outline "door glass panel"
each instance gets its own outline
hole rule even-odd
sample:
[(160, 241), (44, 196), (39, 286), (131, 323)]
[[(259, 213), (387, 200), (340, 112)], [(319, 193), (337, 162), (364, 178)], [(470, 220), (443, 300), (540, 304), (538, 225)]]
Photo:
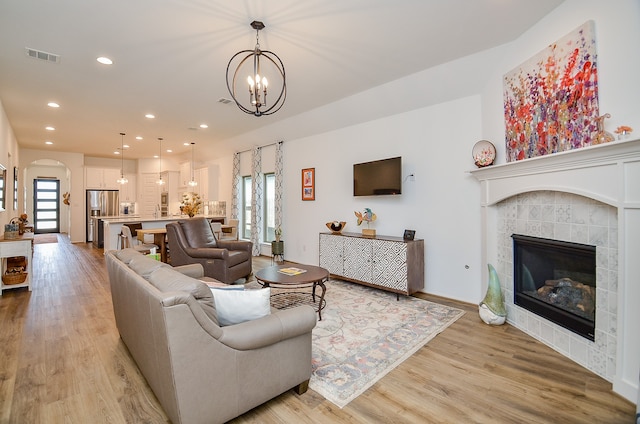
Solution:
[(41, 200), (53, 199), (53, 200), (57, 199), (57, 193), (54, 192), (40, 191), (38, 195), (38, 199)]
[[(54, 221), (39, 221), (38, 224), (38, 229), (41, 230), (56, 230), (54, 231), (47, 231), (50, 232), (58, 232), (57, 229), (57, 223)], [(39, 231), (42, 232), (48, 232), (46, 231)]]
[(38, 201), (36, 205), (36, 206), (38, 210), (47, 209), (56, 209), (57, 203), (56, 205), (56, 202), (45, 201), (47, 202), (42, 201)]
[(38, 184), (37, 188), (40, 190), (58, 190), (59, 185), (59, 181), (57, 180), (37, 180), (37, 184)]
[(57, 212), (55, 211), (44, 212), (42, 211), (38, 211), (36, 217), (36, 219), (42, 220), (45, 219), (55, 219), (57, 216)]

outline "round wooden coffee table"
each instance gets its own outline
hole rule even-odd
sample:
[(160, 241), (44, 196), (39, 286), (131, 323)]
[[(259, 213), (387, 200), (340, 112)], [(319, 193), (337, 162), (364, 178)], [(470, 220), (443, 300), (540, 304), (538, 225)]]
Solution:
[[(312, 306), (317, 307), (316, 311), (318, 312), (319, 320), (322, 320), (321, 313), (322, 309), (326, 306), (326, 301), (324, 298), (326, 290), (325, 282), (329, 279), (329, 271), (318, 266), (296, 264), (295, 266), (289, 265), (278, 265), (264, 268), (256, 272), (255, 276), (258, 283), (265, 287), (270, 287), (283, 290), (278, 293), (272, 294), (273, 303), (276, 308), (283, 309), (301, 304), (310, 304), (309, 299), (309, 292), (300, 292), (296, 289), (311, 288), (311, 298)], [(316, 286), (321, 287), (321, 291), (318, 302), (316, 304)], [(286, 273), (288, 269), (292, 273)]]

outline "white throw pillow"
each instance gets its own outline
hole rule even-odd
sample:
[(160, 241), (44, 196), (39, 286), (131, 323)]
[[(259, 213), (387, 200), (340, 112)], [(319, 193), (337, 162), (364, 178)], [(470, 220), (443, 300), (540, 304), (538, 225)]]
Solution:
[(259, 289), (255, 290), (238, 290), (220, 289), (212, 288), (211, 290), (214, 298), (219, 325), (222, 326), (232, 325), (266, 316), (270, 314), (270, 288)]

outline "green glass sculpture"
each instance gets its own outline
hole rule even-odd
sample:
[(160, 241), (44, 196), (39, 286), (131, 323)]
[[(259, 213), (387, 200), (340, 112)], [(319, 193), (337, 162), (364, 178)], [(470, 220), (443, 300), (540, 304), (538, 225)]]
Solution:
[(488, 264), (489, 278), (488, 288), (485, 297), (479, 305), (479, 315), (484, 322), (491, 325), (502, 325), (506, 320), (506, 316), (507, 314), (502, 293), (498, 276), (494, 267), (490, 264)]

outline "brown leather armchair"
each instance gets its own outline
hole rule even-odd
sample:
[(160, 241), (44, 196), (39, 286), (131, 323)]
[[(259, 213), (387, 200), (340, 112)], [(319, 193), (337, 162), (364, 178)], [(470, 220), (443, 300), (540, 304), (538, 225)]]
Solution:
[(216, 240), (207, 218), (197, 217), (166, 224), (168, 241), (170, 252), (170, 261), (172, 266), (177, 266), (195, 263), (199, 263), (203, 266), (205, 276), (214, 278), (225, 283), (230, 284), (239, 279), (250, 275), (252, 271), (252, 243), (247, 241), (238, 241)]

